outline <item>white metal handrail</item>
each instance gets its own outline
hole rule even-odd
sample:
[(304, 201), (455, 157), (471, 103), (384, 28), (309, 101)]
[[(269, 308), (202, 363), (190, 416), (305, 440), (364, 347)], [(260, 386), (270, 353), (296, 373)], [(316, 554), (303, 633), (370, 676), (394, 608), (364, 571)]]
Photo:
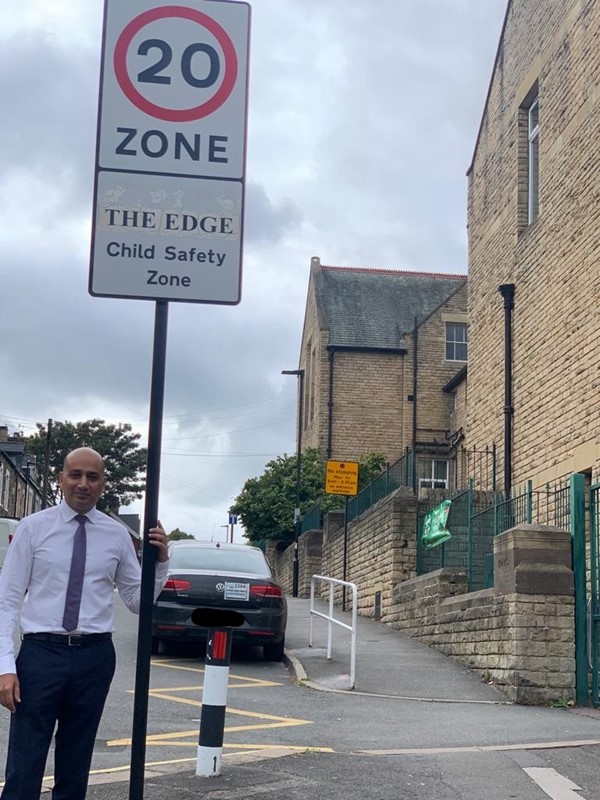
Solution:
[[(319, 575), (313, 575), (311, 579), (309, 629), (309, 647), (313, 647), (313, 618), (317, 617), (327, 620), (328, 624), (327, 641), (327, 660), (331, 659), (333, 632), (332, 625), (337, 625), (351, 632), (351, 658), (350, 675), (351, 689), (355, 688), (356, 639), (357, 619), (357, 587), (354, 583)], [(334, 585), (340, 585), (344, 587), (350, 587), (352, 591), (352, 621), (350, 626), (334, 617)], [(329, 584), (329, 614), (324, 614), (314, 609), (315, 591), (315, 585), (318, 580), (323, 581)]]

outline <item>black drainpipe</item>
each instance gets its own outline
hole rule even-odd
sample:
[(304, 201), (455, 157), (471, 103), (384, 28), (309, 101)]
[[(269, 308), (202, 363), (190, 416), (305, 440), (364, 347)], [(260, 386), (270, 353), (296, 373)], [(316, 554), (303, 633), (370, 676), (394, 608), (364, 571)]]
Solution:
[(417, 318), (416, 316), (414, 321), (413, 344), (413, 403), (412, 426), (412, 483), (413, 491), (417, 494), (417, 462), (416, 453), (417, 431), (417, 389), (418, 367), (418, 329)]
[(514, 300), (515, 284), (504, 284), (499, 287), (499, 291), (503, 297), (504, 301), (504, 381), (505, 385), (504, 408), (504, 488), (506, 500), (511, 497), (512, 483), (512, 420), (514, 411), (512, 403), (512, 312), (514, 308)]
[(328, 406), (328, 428), (327, 451), (327, 459), (331, 459), (332, 453), (333, 420), (333, 394), (334, 372), (334, 358), (335, 352), (333, 347), (329, 349), (329, 383)]

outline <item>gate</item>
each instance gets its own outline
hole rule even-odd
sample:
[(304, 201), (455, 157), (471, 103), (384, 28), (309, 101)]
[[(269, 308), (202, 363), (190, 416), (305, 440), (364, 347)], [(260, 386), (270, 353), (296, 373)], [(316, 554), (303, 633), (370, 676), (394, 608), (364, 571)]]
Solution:
[(592, 702), (595, 707), (600, 707), (600, 681), (599, 677), (600, 663), (600, 566), (599, 562), (600, 554), (600, 484), (591, 486), (590, 493), (590, 596), (588, 603), (588, 641), (589, 663), (592, 675)]

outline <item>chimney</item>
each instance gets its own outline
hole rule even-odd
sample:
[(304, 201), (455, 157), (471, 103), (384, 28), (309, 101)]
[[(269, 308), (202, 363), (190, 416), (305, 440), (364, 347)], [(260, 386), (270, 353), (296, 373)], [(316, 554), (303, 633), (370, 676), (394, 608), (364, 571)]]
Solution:
[(6, 426), (0, 426), (0, 442), (7, 442), (8, 440), (8, 427)]

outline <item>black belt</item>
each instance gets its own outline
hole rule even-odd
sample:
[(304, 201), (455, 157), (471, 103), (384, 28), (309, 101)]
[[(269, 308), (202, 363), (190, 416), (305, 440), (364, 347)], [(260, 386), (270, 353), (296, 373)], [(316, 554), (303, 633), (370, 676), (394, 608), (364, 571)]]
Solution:
[(40, 632), (38, 633), (26, 633), (21, 637), (25, 640), (35, 640), (68, 646), (87, 646), (102, 641), (112, 639), (112, 633), (108, 632), (102, 633), (78, 634), (58, 634), (52, 633)]

